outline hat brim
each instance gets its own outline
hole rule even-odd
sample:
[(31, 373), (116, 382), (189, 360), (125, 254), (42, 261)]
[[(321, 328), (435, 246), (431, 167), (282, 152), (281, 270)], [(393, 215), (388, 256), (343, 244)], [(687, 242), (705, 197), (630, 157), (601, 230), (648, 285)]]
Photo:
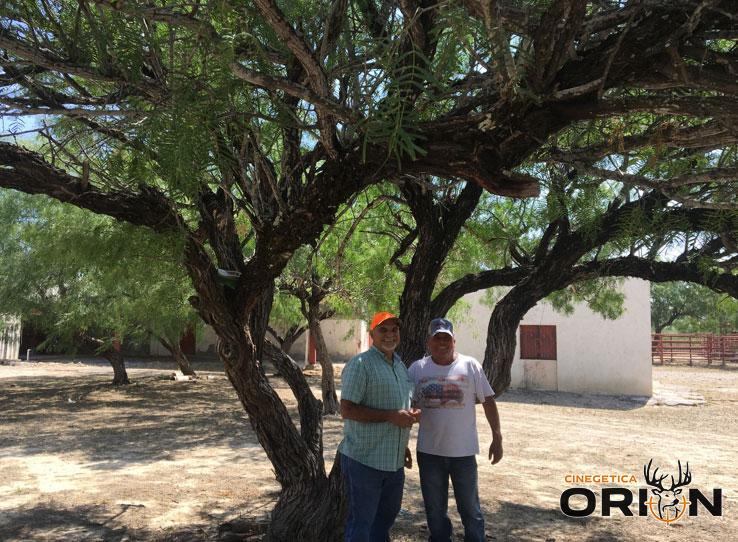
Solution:
[(435, 335), (443, 333), (443, 334), (447, 334), (452, 337), (455, 337), (454, 333), (451, 331), (441, 329), (443, 330), (438, 330), (434, 332), (431, 336), (435, 336)]
[(375, 330), (376, 328), (385, 323), (393, 320), (396, 321), (399, 326), (403, 325), (401, 321), (398, 317), (394, 316), (390, 316), (390, 317), (385, 318), (376, 323), (370, 330), (371, 331)]

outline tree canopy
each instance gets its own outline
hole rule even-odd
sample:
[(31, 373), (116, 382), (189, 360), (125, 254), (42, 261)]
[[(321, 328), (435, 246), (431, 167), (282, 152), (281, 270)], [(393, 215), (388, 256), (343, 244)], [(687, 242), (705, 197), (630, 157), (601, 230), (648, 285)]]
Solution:
[[(298, 370), (283, 362), (281, 369), (299, 403), (299, 428), (260, 369), (259, 359), (276, 280), (300, 246), (315, 244), (341, 207), (367, 187), (384, 181), (397, 183), (414, 217), (418, 234), (399, 308), (417, 314), (415, 335), (423, 330), (435, 282), (461, 228), (474, 209), (481, 187), (500, 196), (530, 197), (542, 192), (547, 201), (546, 224), (532, 253), (515, 248), (516, 265), (490, 271), (515, 285), (494, 311), (490, 327), (514, 320), (520, 310), (575, 278), (622, 273), (710, 281), (718, 290), (734, 288), (730, 256), (735, 252), (736, 160), (738, 2), (693, 0), (452, 2), (355, 0), (158, 3), (109, 0), (18, 0), (0, 4), (0, 113), (5, 117), (43, 116), (37, 130), (46, 142), (39, 154), (14, 143), (0, 143), (0, 186), (53, 198), (179, 239), (184, 267), (195, 291), (192, 306), (219, 336), (219, 356), (283, 489), (268, 536), (275, 540), (331, 540), (340, 537), (341, 484), (336, 467), (328, 476), (323, 459), (319, 405)], [(665, 269), (626, 244), (602, 262), (600, 246), (640, 215), (657, 229), (643, 250), (662, 245), (684, 224), (698, 224), (712, 234), (689, 240), (683, 260)], [(611, 204), (602, 209), (587, 199), (605, 180), (615, 182)], [(444, 198), (426, 198), (439, 184), (467, 182)], [(504, 385), (506, 362), (486, 367)], [(706, 275), (700, 263), (706, 253), (718, 256)], [(236, 279), (232, 289), (218, 278), (226, 271)], [(509, 344), (491, 344), (487, 351), (509, 352)], [(573, 219), (571, 202), (583, 204)], [(8, 132), (27, 130), (11, 122)]]

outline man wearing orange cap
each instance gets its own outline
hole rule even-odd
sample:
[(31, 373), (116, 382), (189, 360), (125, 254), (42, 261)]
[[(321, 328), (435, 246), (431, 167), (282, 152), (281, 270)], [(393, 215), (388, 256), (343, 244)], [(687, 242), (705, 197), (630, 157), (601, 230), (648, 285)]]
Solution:
[(400, 509), (404, 482), (403, 466), (410, 468), (413, 462), (407, 447), (412, 424), (418, 420), (420, 410), (410, 408), (414, 386), (403, 363), (395, 352), (400, 340), (400, 321), (393, 313), (377, 312), (370, 323), (370, 331), (374, 346), (349, 360), (342, 373), (341, 414), (344, 420), (344, 437), (339, 447), (340, 458), (348, 499), (348, 515), (345, 530), (345, 542), (389, 542), (389, 532)]

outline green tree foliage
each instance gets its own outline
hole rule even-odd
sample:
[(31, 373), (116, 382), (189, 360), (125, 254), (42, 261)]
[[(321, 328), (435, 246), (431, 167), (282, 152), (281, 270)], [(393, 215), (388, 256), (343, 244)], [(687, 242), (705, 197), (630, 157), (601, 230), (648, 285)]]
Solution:
[(87, 213), (75, 207), (38, 197), (4, 193), (0, 195), (0, 251), (4, 264), (0, 272), (0, 311), (19, 316), (47, 334), (49, 343), (58, 348), (73, 350), (80, 346), (81, 337), (100, 339), (99, 350), (108, 350), (114, 340), (135, 343), (149, 342), (152, 336), (177, 341), (187, 327), (196, 325), (197, 317), (186, 300), (192, 289), (179, 263), (178, 243), (98, 215)]
[(718, 294), (705, 287), (695, 284), (680, 282), (672, 282), (652, 285), (651, 292), (651, 311), (652, 329), (658, 333), (665, 332), (714, 333), (723, 334), (738, 332), (738, 300), (730, 296)]

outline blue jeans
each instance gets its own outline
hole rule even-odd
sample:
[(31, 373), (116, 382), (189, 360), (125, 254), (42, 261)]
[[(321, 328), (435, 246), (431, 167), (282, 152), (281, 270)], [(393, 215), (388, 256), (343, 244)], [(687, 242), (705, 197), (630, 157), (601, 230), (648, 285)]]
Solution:
[(345, 542), (389, 542), (389, 532), (400, 509), (403, 494), (404, 476), (403, 468), (393, 472), (379, 470), (372, 468), (341, 454), (341, 467), (348, 498), (348, 514), (345, 530)]
[(448, 483), (450, 478), (453, 486), (456, 503), (465, 531), (464, 542), (485, 542), (484, 522), (479, 501), (476, 456), (456, 457), (447, 457), (417, 452), (417, 459), (421, 487), (430, 535), (429, 542), (451, 542), (452, 526), (447, 514), (448, 506)]

